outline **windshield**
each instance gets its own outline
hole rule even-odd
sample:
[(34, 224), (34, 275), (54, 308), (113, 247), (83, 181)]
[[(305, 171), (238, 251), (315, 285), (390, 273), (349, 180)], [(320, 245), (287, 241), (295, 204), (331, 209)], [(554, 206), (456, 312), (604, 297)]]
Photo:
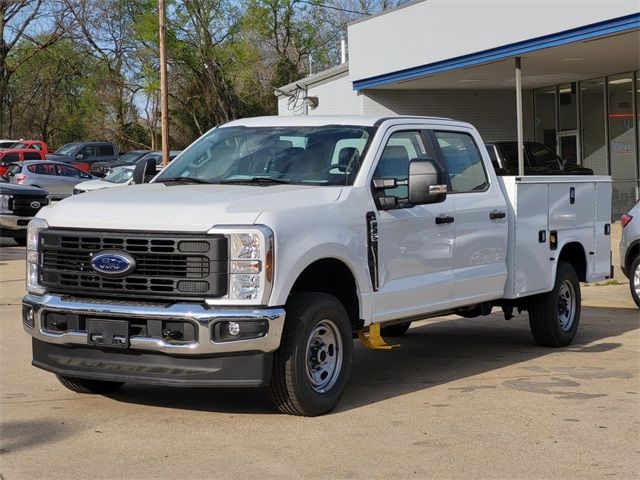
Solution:
[(120, 168), (122, 169), (117, 169), (112, 172), (106, 176), (103, 180), (112, 183), (120, 184), (118, 183), (124, 183), (128, 181), (132, 178), (134, 170), (130, 168)]
[(555, 170), (560, 170), (561, 165), (557, 155), (543, 145), (533, 144), (529, 144), (527, 147), (529, 148), (531, 167), (546, 167)]
[(282, 183), (328, 185), (349, 185), (353, 183), (363, 156), (375, 131), (373, 127), (331, 125), (316, 127), (226, 127), (215, 129), (201, 138), (163, 171), (155, 181), (160, 182), (172, 179), (193, 179), (209, 183), (255, 183), (257, 178), (262, 185)]
[(53, 153), (57, 154), (64, 155), (69, 155), (76, 149), (77, 145), (78, 144), (66, 144), (58, 149)]

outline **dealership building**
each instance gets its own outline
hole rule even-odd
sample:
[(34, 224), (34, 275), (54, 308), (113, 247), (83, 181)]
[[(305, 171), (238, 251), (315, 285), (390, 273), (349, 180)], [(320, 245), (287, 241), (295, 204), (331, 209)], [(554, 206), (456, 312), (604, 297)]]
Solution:
[(638, 122), (640, 117), (640, 2), (633, 0), (425, 0), (411, 2), (377, 16), (367, 17), (348, 26), (348, 62), (277, 89), (279, 115), (393, 114), (441, 116), (470, 122), (476, 126), (486, 141), (535, 141), (543, 143), (568, 161), (591, 168), (597, 174), (611, 175), (613, 179), (613, 215), (615, 220), (638, 200), (640, 192), (640, 147)]

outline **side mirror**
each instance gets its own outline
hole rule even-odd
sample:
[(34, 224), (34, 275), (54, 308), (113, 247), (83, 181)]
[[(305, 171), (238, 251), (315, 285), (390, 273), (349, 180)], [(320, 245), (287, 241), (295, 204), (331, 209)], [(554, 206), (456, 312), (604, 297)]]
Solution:
[(133, 177), (133, 184), (139, 184), (146, 183), (152, 178), (156, 175), (156, 164), (154, 159), (150, 158), (150, 159), (141, 160), (137, 162), (134, 170)]
[(77, 154), (75, 157), (76, 160), (79, 161), (83, 160), (84, 159), (84, 155), (82, 154)]
[(412, 205), (417, 205), (437, 203), (445, 201), (447, 193), (447, 186), (446, 173), (442, 167), (436, 162), (430, 159), (412, 159), (409, 164), (408, 187), (408, 202)]

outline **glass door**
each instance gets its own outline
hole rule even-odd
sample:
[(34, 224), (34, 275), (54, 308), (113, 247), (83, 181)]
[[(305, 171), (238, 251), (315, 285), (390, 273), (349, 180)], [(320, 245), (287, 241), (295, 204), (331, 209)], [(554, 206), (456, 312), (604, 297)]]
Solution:
[(577, 131), (571, 131), (569, 132), (559, 132), (557, 136), (557, 153), (564, 161), (565, 166), (572, 165), (578, 165), (580, 157), (580, 148)]

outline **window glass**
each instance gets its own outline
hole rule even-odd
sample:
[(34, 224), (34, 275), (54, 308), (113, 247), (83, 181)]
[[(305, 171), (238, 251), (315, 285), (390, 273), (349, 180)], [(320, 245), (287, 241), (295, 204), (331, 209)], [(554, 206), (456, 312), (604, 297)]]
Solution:
[[(426, 152), (424, 140), (420, 131), (404, 131), (402, 132), (396, 132), (391, 135), (381, 155), (374, 173), (374, 178), (379, 179), (395, 179), (401, 181), (406, 181), (408, 177), (409, 161), (415, 158), (426, 158)], [(405, 184), (391, 189), (380, 191), (380, 195), (385, 196), (394, 196), (400, 198), (406, 198), (408, 195), (408, 188)]]
[(40, 153), (36, 152), (24, 152), (24, 159), (27, 160), (40, 160), (41, 158)]
[(78, 146), (78, 144), (70, 143), (72, 144), (67, 144), (61, 147), (53, 153), (57, 154), (66, 155), (71, 155), (73, 152)]
[(3, 161), (8, 163), (13, 162), (20, 161), (20, 158), (18, 153), (11, 153), (4, 155), (3, 160)]
[(103, 181), (114, 183), (125, 183), (129, 181), (133, 176), (134, 170), (130, 168), (119, 168), (121, 169), (116, 169), (104, 178)]
[(79, 178), (81, 175), (81, 171), (78, 169), (63, 165), (55, 165), (57, 175), (68, 177), (75, 177)]
[(556, 133), (555, 110), (555, 88), (551, 87), (534, 91), (535, 115), (535, 140), (544, 144), (552, 150), (556, 151)]
[(471, 135), (461, 132), (455, 132), (438, 131), (434, 132), (444, 160), (448, 170), (451, 186), (451, 192), (458, 193), (483, 190), (488, 186), (488, 182), (481, 155), (477, 146)]
[(633, 113), (633, 77), (631, 72), (624, 74), (608, 77), (609, 108), (608, 112), (611, 174), (613, 178), (613, 202), (614, 210), (613, 215), (615, 219), (629, 210), (635, 203), (636, 196), (635, 185), (637, 159), (636, 158), (635, 121)]
[(115, 155), (113, 146), (109, 145), (102, 145), (98, 146), (98, 155), (101, 156), (111, 156)]
[(83, 155), (85, 158), (88, 157), (95, 156), (95, 147), (90, 145), (84, 147), (80, 150), (79, 154)]
[(577, 129), (577, 106), (576, 83), (560, 84), (558, 88), (559, 106), (559, 128), (561, 131), (568, 130), (573, 130)]
[(345, 139), (357, 139), (363, 146), (367, 146), (376, 128), (359, 126), (328, 125), (310, 127), (291, 126), (277, 127), (229, 127), (217, 128), (202, 137), (167, 167), (156, 181), (161, 182), (168, 178), (186, 177), (213, 183), (228, 183), (265, 182), (269, 184), (285, 183), (327, 185), (351, 185), (360, 166), (355, 164), (353, 169), (334, 169), (331, 164), (338, 142)]
[(29, 166), (28, 169), (30, 172), (35, 173), (41, 175), (56, 175), (55, 170), (53, 165), (49, 164), (43, 162), (43, 163), (34, 164)]
[(582, 165), (592, 169), (596, 175), (607, 175), (607, 148), (605, 126), (605, 110), (604, 87), (604, 79), (595, 79), (581, 82), (580, 83), (581, 106), (582, 152)]
[(561, 166), (560, 161), (557, 155), (542, 144), (527, 143), (524, 149), (528, 151), (529, 167), (543, 167), (558, 171), (561, 170)]

